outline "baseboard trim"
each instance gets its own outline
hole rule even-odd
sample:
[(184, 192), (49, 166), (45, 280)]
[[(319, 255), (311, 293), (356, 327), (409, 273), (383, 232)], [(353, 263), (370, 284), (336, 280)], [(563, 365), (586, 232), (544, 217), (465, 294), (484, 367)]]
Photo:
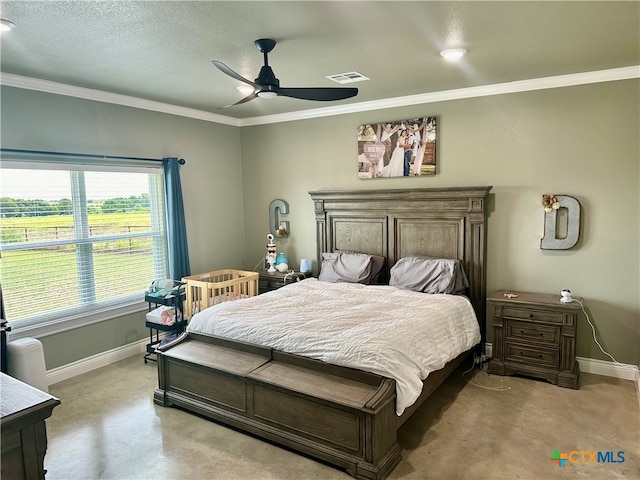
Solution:
[(76, 376), (110, 364), (126, 358), (135, 355), (145, 352), (148, 339), (146, 338), (133, 343), (91, 356), (47, 371), (47, 382), (50, 385), (72, 378)]
[[(637, 366), (629, 364), (617, 364), (613, 362), (583, 357), (576, 357), (580, 367), (581, 372), (589, 373), (617, 378), (635, 381), (640, 397), (640, 371)], [(485, 356), (492, 357), (492, 344), (486, 342), (485, 347)]]
[[(144, 352), (149, 341), (145, 338), (133, 343), (91, 356), (47, 371), (47, 383), (51, 385), (76, 376)], [(626, 364), (616, 364), (612, 362), (582, 357), (576, 357), (582, 372), (635, 381), (640, 399), (640, 369), (634, 365)], [(485, 356), (492, 357), (492, 343), (485, 343)]]
[(579, 363), (581, 372), (590, 373), (634, 381), (637, 381), (638, 370), (637, 366), (629, 364), (617, 364), (610, 361), (606, 361), (582, 357), (576, 357), (576, 359)]

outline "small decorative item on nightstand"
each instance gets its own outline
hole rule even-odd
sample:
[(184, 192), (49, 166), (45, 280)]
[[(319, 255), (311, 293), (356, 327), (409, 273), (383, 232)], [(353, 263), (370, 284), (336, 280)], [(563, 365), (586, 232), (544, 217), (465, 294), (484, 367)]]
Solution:
[(300, 262), (300, 272), (305, 273), (307, 273), (311, 271), (310, 263), (308, 259), (301, 259)]
[(276, 259), (276, 246), (273, 242), (274, 238), (274, 234), (267, 234), (267, 238), (269, 242), (267, 245), (267, 252), (266, 256), (265, 261), (268, 266), (268, 272), (272, 273), (276, 271), (275, 265)]
[(275, 262), (275, 266), (278, 271), (282, 273), (286, 273), (289, 269), (288, 265), (288, 261), (284, 253), (279, 253), (276, 258)]
[(563, 303), (558, 294), (544, 294), (503, 291), (498, 291), (488, 298), (488, 303), (493, 309), (492, 325), (493, 329), (493, 343), (492, 358), (488, 368), (488, 373), (502, 375), (521, 374), (544, 379), (559, 386), (578, 389), (579, 369), (575, 353), (577, 326), (577, 317), (581, 307), (577, 302)]

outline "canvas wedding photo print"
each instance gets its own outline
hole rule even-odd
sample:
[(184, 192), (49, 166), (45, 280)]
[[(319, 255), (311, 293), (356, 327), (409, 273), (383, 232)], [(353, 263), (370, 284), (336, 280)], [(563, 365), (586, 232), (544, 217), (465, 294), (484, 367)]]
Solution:
[(418, 118), (360, 125), (357, 133), (358, 155), (358, 177), (365, 179), (430, 175), (436, 175), (436, 117), (423, 117)]

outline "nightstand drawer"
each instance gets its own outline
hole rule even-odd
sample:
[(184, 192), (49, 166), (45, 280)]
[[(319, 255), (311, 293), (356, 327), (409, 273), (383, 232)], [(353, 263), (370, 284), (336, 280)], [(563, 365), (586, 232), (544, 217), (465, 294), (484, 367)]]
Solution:
[(553, 346), (559, 346), (559, 341), (561, 328), (559, 326), (535, 324), (533, 323), (507, 320), (505, 325), (506, 329), (506, 336), (508, 340), (517, 340), (547, 344)]
[(529, 309), (524, 309), (509, 307), (503, 307), (503, 317), (507, 317), (519, 319), (524, 319), (533, 321), (562, 324), (563, 320), (563, 314), (559, 313)]
[(534, 347), (527, 345), (514, 344), (507, 342), (505, 352), (505, 361), (512, 361), (553, 368), (559, 368), (559, 350), (554, 350)]

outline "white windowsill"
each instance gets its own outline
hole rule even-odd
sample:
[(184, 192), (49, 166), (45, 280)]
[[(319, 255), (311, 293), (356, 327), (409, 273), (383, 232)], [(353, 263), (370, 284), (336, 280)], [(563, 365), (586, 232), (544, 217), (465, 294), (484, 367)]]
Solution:
[(90, 313), (80, 313), (69, 316), (63, 319), (56, 319), (46, 322), (41, 322), (36, 325), (30, 325), (22, 326), (14, 324), (10, 321), (11, 330), (8, 334), (8, 341), (12, 341), (18, 339), (26, 337), (32, 337), (39, 338), (86, 326), (126, 315), (148, 310), (148, 303), (135, 300), (120, 305), (104, 309)]

